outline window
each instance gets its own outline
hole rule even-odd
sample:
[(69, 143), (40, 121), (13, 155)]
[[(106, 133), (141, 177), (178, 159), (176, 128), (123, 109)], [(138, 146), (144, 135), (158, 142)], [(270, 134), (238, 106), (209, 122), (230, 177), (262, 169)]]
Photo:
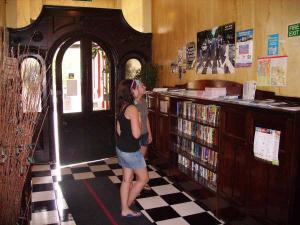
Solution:
[(134, 58), (129, 59), (126, 63), (125, 68), (125, 78), (128, 79), (133, 79), (139, 70), (141, 70), (141, 66), (142, 66), (140, 61)]

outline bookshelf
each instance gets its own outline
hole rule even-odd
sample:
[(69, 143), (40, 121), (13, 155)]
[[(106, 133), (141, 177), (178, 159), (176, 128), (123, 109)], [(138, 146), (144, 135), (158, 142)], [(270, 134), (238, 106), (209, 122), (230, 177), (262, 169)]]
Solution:
[(215, 192), (217, 188), (217, 168), (219, 141), (219, 115), (220, 107), (215, 105), (209, 105), (197, 103), (197, 101), (187, 101), (176, 98), (171, 98), (170, 103), (170, 144), (171, 152), (175, 159), (174, 164), (180, 171), (188, 175), (195, 181)]
[[(199, 191), (207, 191), (215, 195), (218, 203), (223, 199), (263, 224), (274, 225), (297, 225), (297, 213), (300, 209), (300, 110), (288, 110), (287, 108), (263, 106), (255, 102), (250, 104), (212, 99), (204, 99), (169, 93), (159, 93), (149, 92), (147, 97), (153, 107), (149, 111), (152, 132), (156, 131), (153, 142), (153, 148), (150, 152), (158, 156), (158, 159), (164, 159), (169, 167), (169, 171), (182, 174), (199, 185)], [(278, 157), (280, 165), (273, 165), (254, 156), (253, 146), (256, 127), (271, 129), (281, 131)], [(188, 83), (179, 87), (194, 90), (201, 90), (205, 87), (226, 87), (229, 95), (242, 95), (242, 85), (235, 82), (204, 80)], [(271, 98), (277, 101), (284, 101), (300, 106), (300, 98), (277, 96), (273, 93), (257, 90), (256, 97), (258, 101)], [(218, 213), (218, 217), (225, 219), (222, 214), (221, 206), (217, 204), (207, 205), (210, 210)]]

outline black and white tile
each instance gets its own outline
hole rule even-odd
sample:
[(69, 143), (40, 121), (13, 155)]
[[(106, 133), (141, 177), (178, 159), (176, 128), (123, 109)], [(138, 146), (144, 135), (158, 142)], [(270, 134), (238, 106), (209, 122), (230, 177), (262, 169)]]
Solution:
[[(92, 179), (96, 177), (100, 177), (107, 176), (115, 185), (120, 186), (122, 178), (122, 172), (121, 168), (117, 163), (117, 158), (111, 158), (107, 160), (84, 164), (71, 167), (61, 168), (59, 172), (54, 165), (35, 165), (32, 169), (32, 216), (31, 225), (53, 224), (72, 225), (76, 224), (64, 199), (58, 184), (58, 180), (79, 179)], [(141, 211), (153, 224), (162, 225), (197, 225), (201, 224), (210, 225), (224, 224), (224, 222), (219, 220), (210, 212), (204, 209), (199, 202), (186, 193), (162, 173), (152, 166), (148, 166), (150, 180), (149, 184), (152, 190), (148, 191), (143, 191), (136, 201), (136, 205)]]

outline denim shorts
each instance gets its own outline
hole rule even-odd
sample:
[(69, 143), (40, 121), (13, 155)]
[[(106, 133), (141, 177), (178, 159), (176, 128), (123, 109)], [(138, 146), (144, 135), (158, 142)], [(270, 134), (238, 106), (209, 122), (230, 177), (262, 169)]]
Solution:
[(118, 162), (120, 166), (127, 168), (137, 169), (146, 167), (146, 164), (143, 156), (139, 150), (138, 150), (135, 152), (124, 152), (119, 149), (116, 146), (116, 151), (118, 159)]
[(148, 133), (144, 133), (146, 134), (142, 134), (139, 139), (139, 142), (140, 146), (148, 146)]

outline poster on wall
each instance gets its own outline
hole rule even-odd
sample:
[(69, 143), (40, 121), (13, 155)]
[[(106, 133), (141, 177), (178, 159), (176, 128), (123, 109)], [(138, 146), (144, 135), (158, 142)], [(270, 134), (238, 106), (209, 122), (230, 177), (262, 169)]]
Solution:
[(249, 67), (252, 65), (253, 53), (253, 29), (249, 29), (243, 31), (237, 32), (236, 51), (236, 62), (235, 67)]
[(183, 74), (186, 73), (186, 50), (185, 45), (184, 47), (179, 49), (178, 52), (177, 62), (178, 68), (179, 79), (181, 79)]
[(197, 61), (196, 74), (218, 74), (235, 73), (235, 23), (228, 24), (212, 28), (213, 29), (202, 31), (197, 33)]
[(189, 70), (193, 68), (194, 66), (194, 65), (196, 58), (196, 49), (195, 42), (189, 42), (188, 44), (187, 42), (186, 49), (186, 69)]
[(178, 74), (178, 66), (177, 61), (172, 61), (170, 67), (171, 73), (174, 74)]
[(257, 79), (257, 85), (260, 86), (286, 86), (287, 63), (288, 56), (274, 56), (272, 57), (266, 57), (258, 58)]
[(279, 34), (273, 34), (268, 36), (268, 54), (269, 56), (274, 55), (278, 55), (279, 38)]

